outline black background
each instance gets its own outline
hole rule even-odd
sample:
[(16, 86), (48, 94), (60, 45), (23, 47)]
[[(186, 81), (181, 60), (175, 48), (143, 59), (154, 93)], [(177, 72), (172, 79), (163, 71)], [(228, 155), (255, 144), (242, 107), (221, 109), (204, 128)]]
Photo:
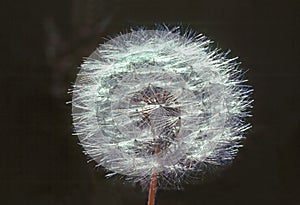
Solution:
[(300, 18), (298, 1), (285, 1), (197, 0), (174, 1), (154, 0), (78, 0), (70, 1), (46, 0), (48, 1), (10, 1), (1, 3), (1, 70), (0, 74), (1, 96), (0, 106), (1, 126), (0, 200), (1, 204), (87, 204), (146, 204), (147, 194), (138, 188), (122, 184), (122, 181), (105, 179), (103, 170), (94, 168), (94, 162), (88, 164), (76, 137), (72, 136), (71, 115), (71, 106), (64, 103), (72, 98), (66, 91), (75, 80), (82, 57), (88, 56), (105, 37), (136, 26), (144, 25), (150, 28), (156, 23), (165, 23), (171, 25), (182, 25), (202, 33), (216, 41), (215, 45), (225, 50), (230, 48), (233, 56), (238, 56), (244, 68), (248, 69), (247, 77), (254, 88), (253, 117), (249, 120), (254, 126), (249, 132), (242, 148), (232, 166), (223, 171), (219, 176), (200, 184), (187, 186), (184, 191), (157, 191), (157, 205), (172, 204), (208, 204), (258, 204), (265, 205), (284, 204), (293, 205), (300, 204), (300, 183), (299, 86), (299, 24)]

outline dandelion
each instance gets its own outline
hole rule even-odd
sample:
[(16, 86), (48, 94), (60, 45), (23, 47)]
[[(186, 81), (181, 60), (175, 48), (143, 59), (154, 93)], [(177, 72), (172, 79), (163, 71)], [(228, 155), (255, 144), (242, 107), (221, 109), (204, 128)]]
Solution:
[(156, 187), (181, 189), (183, 184), (192, 176), (201, 175), (208, 166), (223, 166), (229, 164), (237, 153), (245, 132), (251, 126), (245, 122), (245, 118), (250, 116), (251, 100), (249, 96), (252, 92), (251, 87), (244, 85), (243, 73), (239, 68), (239, 62), (234, 58), (228, 58), (227, 54), (211, 48), (211, 41), (201, 34), (195, 34), (188, 31), (182, 34), (178, 28), (172, 29), (165, 28), (154, 30), (133, 30), (129, 33), (120, 35), (99, 46), (82, 65), (73, 89), (72, 110), (73, 122), (75, 130), (86, 153), (101, 166), (110, 171), (108, 175), (119, 174), (123, 175), (133, 182), (149, 188), (148, 204), (154, 204)]

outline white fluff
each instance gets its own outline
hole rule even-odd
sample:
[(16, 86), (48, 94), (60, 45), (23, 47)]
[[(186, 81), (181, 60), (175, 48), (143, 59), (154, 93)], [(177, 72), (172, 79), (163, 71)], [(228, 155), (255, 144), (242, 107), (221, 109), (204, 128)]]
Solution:
[(99, 46), (96, 50), (82, 65), (73, 89), (73, 119), (75, 130), (86, 153), (100, 165), (114, 173), (124, 175), (136, 182), (147, 184), (153, 172), (159, 172), (159, 188), (180, 188), (183, 181), (187, 180), (190, 175), (201, 175), (207, 166), (223, 166), (231, 162), (237, 152), (244, 133), (250, 126), (244, 122), (244, 118), (249, 116), (249, 110), (251, 102), (249, 96), (252, 91), (250, 87), (243, 84), (242, 72), (236, 59), (228, 59), (225, 54), (210, 48), (211, 41), (202, 35), (191, 35), (191, 31), (182, 34), (176, 29), (169, 30), (165, 28), (156, 30), (139, 30), (120, 35)]

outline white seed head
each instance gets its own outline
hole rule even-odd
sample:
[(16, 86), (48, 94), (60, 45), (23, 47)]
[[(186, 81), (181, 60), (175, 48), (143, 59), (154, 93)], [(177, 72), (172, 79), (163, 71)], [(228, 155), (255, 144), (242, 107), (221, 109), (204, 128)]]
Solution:
[(169, 30), (165, 28), (156, 30), (138, 30), (125, 34), (120, 35), (99, 46), (82, 65), (73, 89), (72, 110), (73, 122), (75, 130), (86, 153), (101, 166), (113, 173), (121, 174), (143, 185), (149, 183), (152, 172), (158, 173), (160, 188), (180, 188), (182, 183), (191, 175), (201, 175), (205, 168), (211, 166), (224, 166), (231, 162), (238, 150), (245, 131), (251, 126), (243, 121), (249, 114), (251, 100), (249, 96), (252, 91), (250, 86), (244, 85), (243, 74), (236, 59), (230, 59), (216, 49), (210, 49), (211, 41), (202, 35), (198, 35), (187, 32), (182, 35), (177, 29)]

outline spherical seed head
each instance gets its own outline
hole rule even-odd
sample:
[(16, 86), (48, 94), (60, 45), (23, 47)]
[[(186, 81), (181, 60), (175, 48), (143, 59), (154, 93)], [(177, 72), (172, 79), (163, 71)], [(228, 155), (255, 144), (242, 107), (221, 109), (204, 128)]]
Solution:
[(149, 180), (152, 173), (158, 172), (160, 187), (180, 187), (181, 182), (185, 180), (190, 173), (201, 174), (205, 166), (216, 165), (221, 166), (229, 163), (237, 153), (244, 132), (251, 126), (245, 123), (244, 118), (249, 116), (249, 110), (251, 102), (249, 96), (251, 89), (243, 83), (242, 72), (236, 59), (230, 59), (224, 54), (210, 48), (211, 42), (205, 37), (201, 35), (190, 35), (190, 31), (182, 35), (177, 30), (139, 30), (116, 37), (99, 46), (83, 63), (74, 86), (72, 103), (73, 109), (73, 122), (77, 134), (86, 153), (100, 165), (114, 173), (122, 174), (136, 182), (143, 184)]

